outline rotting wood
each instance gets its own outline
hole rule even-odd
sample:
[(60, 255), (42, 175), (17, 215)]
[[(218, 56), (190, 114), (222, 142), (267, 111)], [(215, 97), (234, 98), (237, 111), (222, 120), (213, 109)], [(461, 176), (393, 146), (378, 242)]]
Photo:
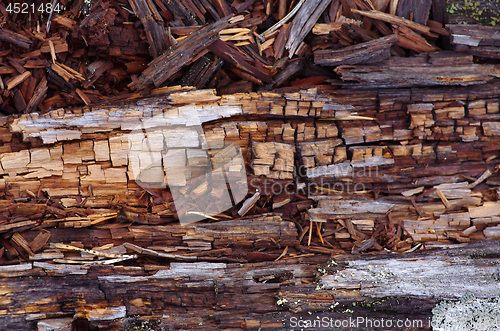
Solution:
[[(446, 37), (452, 28), (459, 29), (459, 19), (468, 20), (470, 12), (486, 5), (480, 2), (457, 7), (456, 2), (444, 5), (434, 1), (432, 5), (434, 20), (428, 20), (430, 2), (424, 1), (380, 1), (365, 3), (350, 1), (300, 1), (296, 4), (253, 0), (228, 4), (224, 1), (189, 0), (168, 2), (135, 0), (119, 4), (114, 0), (92, 6), (80, 0), (62, 10), (59, 16), (41, 17), (41, 21), (51, 19), (52, 29), (46, 31), (51, 24), (31, 19), (30, 15), (7, 11), (8, 23), (1, 31), (8, 47), (0, 53), (0, 87), (6, 82), (18, 78), (22, 72), (31, 71), (31, 77), (11, 89), (12, 93), (2, 95), (2, 110), (4, 114), (44, 111), (86, 104), (97, 104), (101, 99), (116, 100), (136, 91), (144, 94), (152, 86), (170, 86), (191, 84), (199, 88), (205, 86), (217, 89), (221, 94), (270, 89), (274, 79), (274, 87), (326, 83), (327, 78), (337, 78), (330, 70), (311, 63), (312, 55), (319, 52), (349, 52), (349, 47), (357, 47), (373, 40), (381, 40), (395, 33), (399, 40), (389, 48), (394, 59), (411, 59), (414, 53), (431, 52), (449, 48)], [(473, 46), (457, 45), (456, 51), (467, 51), (476, 56), (498, 60), (498, 47), (494, 45)], [(228, 15), (233, 15), (220, 39), (210, 46), (211, 42), (219, 37), (213, 31), (203, 36), (207, 27)], [(151, 62), (162, 53), (165, 55), (178, 48), (187, 55), (169, 59), (170, 67), (164, 68), (165, 62)], [(35, 107), (28, 105), (36, 86), (44, 78), (48, 83), (46, 93), (37, 95)], [(494, 27), (479, 27), (467, 25), (467, 29), (480, 31), (484, 40), (494, 39)], [(492, 9), (487, 6), (471, 16), (483, 16)], [(193, 54), (183, 48), (188, 45), (197, 49)], [(444, 26), (448, 15), (454, 25)], [(387, 44), (380, 59), (387, 58)], [(158, 70), (167, 69), (165, 75), (152, 69), (156, 66)], [(191, 32), (201, 38), (195, 40)]]
[(297, 51), (300, 45), (306, 36), (312, 28), (316, 22), (319, 17), (326, 8), (330, 3), (330, 1), (306, 0), (299, 10), (292, 21), (289, 35), (289, 39), (286, 46), (289, 52), (289, 56), (291, 59)]
[(465, 85), (482, 84), (496, 78), (500, 75), (498, 66), (494, 65), (478, 66), (472, 62), (472, 56), (465, 57), (456, 57), (446, 52), (438, 53), (424, 53), (420, 56), (409, 59), (404, 59), (398, 60), (392, 58), (375, 65), (339, 66), (334, 70), (346, 81), (356, 81), (377, 86), (399, 86), (401, 87), (413, 85), (447, 85), (454, 84)]
[(15, 32), (9, 30), (4, 28), (3, 28), (1, 29), (0, 30), (0, 39), (9, 43), (11, 43), (23, 48), (28, 48), (31, 46), (32, 42), (31, 38), (29, 38), (25, 36)]
[(407, 18), (412, 20), (419, 24), (426, 25), (428, 20), (430, 10), (432, 2), (431, 0), (402, 0), (398, 2), (398, 7), (397, 5), (396, 15), (400, 17)]
[(481, 0), (471, 3), (467, 2), (467, 3), (454, 0), (448, 1), (450, 2), (439, 4), (433, 3), (433, 7), (436, 6), (443, 12), (441, 16), (444, 20), (441, 23), (475, 25), (483, 25), (484, 27), (493, 26), (498, 26), (500, 19), (496, 14), (500, 9), (500, 4), (496, 2), (490, 2)]
[(387, 59), (391, 56), (389, 50), (393, 43), (395, 43), (398, 39), (396, 35), (389, 36), (358, 44), (335, 51), (333, 50), (322, 50), (314, 52), (314, 63), (327, 66), (350, 65), (360, 63), (369, 63), (378, 62)]
[(153, 83), (157, 87), (173, 75), (184, 65), (192, 60), (206, 47), (215, 41), (219, 32), (227, 26), (230, 17), (226, 17), (210, 25), (205, 26), (187, 37), (173, 50), (169, 51), (155, 59), (135, 82), (131, 83), (132, 89), (143, 89)]
[[(35, 226), (88, 229), (107, 226), (107, 218), (89, 219), (81, 208), (106, 208), (110, 211), (118, 212), (114, 204), (128, 206), (117, 219), (152, 226), (175, 222), (176, 215), (197, 215), (215, 219), (237, 216), (241, 204), (227, 212), (212, 208), (218, 205), (214, 200), (207, 210), (175, 209), (174, 198), (221, 197), (222, 191), (211, 191), (211, 183), (181, 175), (168, 179), (168, 185), (188, 185), (179, 197), (139, 185), (133, 181), (135, 162), (127, 148), (129, 141), (127, 134), (139, 124), (141, 118), (153, 118), (162, 114), (162, 122), (192, 125), (199, 122), (188, 118), (178, 119), (179, 112), (193, 111), (198, 115), (206, 137), (215, 150), (209, 154), (195, 148), (199, 143), (185, 130), (181, 160), (165, 159), (166, 170), (174, 171), (179, 163), (186, 164), (195, 174), (210, 161), (218, 164), (236, 155), (230, 145), (216, 147), (224, 140), (238, 144), (247, 167), (249, 186), (261, 193), (252, 203), (250, 215), (277, 210), (299, 222), (309, 222), (304, 213), (313, 205), (312, 201), (300, 201), (300, 189), (307, 194), (327, 195), (344, 194), (356, 197), (344, 207), (351, 208), (358, 204), (369, 204), (366, 199), (376, 192), (382, 193), (393, 206), (391, 213), (393, 222), (419, 222), (417, 217), (447, 217), (466, 208), (476, 208), (488, 202), (483, 192), (497, 180), (495, 165), (499, 162), (498, 149), (492, 145), (498, 135), (495, 123), (498, 112), (499, 97), (493, 84), (489, 93), (483, 86), (477, 89), (462, 87), (443, 88), (439, 94), (428, 94), (427, 90), (412, 88), (413, 100), (409, 98), (398, 106), (387, 89), (376, 94), (369, 90), (359, 96), (348, 91), (307, 89), (294, 91), (216, 96), (213, 90), (175, 90), (164, 97), (172, 104), (168, 109), (158, 107), (155, 102), (161, 95), (139, 101), (141, 106), (128, 105), (126, 113), (121, 106), (102, 107), (93, 111), (54, 112), (47, 116), (24, 115), (11, 120), (5, 130), (12, 136), (3, 143), (5, 151), (1, 158), (6, 197), (13, 199), (53, 199), (66, 208), (75, 208), (80, 214), (70, 214), (52, 206), (49, 213), (58, 217), (39, 223), (43, 210), (33, 212), (32, 221), (21, 218), (0, 226), (3, 232), (15, 231), (20, 233)], [(337, 248), (349, 249), (361, 238), (348, 222), (342, 221), (346, 217), (367, 236), (375, 233), (388, 209), (378, 213), (367, 210), (358, 213), (354, 219), (352, 210), (343, 214), (334, 206), (320, 207), (329, 200), (319, 200), (319, 207), (327, 221), (319, 237), (312, 237), (312, 245), (332, 245)], [(430, 245), (440, 242), (453, 243), (458, 239), (417, 231), (405, 224), (405, 243), (398, 248), (409, 249), (405, 245), (422, 241)], [(454, 231), (461, 231), (481, 221), (476, 218), (495, 217), (488, 214), (474, 214)], [(285, 188), (294, 188), (298, 191), (285, 200), (286, 204), (275, 203)], [(137, 232), (122, 237), (119, 225), (110, 225), (117, 238), (139, 238)], [(234, 121), (244, 115), (266, 117), (266, 121)], [(155, 135), (151, 133), (149, 145), (143, 152), (162, 149), (163, 142), (155, 148)], [(27, 148), (16, 152), (8, 150), (13, 140)], [(170, 133), (161, 131), (168, 145), (175, 143)], [(438, 189), (449, 203), (445, 206), (439, 201)], [(477, 130), (468, 130), (470, 122), (477, 122)], [(450, 131), (449, 120), (457, 121), (457, 125)], [(403, 196), (421, 193), (411, 201)], [(19, 216), (22, 209), (17, 208), (9, 212)], [(481, 239), (482, 227), (472, 237)], [(240, 164), (232, 164), (233, 170), (242, 169)], [(386, 231), (376, 237), (383, 242)], [(407, 143), (416, 137), (423, 141)], [(44, 198), (32, 192), (45, 193)], [(403, 88), (397, 98), (405, 95)], [(482, 93), (482, 99), (477, 99), (477, 93)], [(28, 147), (36, 141), (38, 147)], [(438, 229), (433, 225), (425, 229)], [(439, 229), (446, 229), (444, 222)], [(334, 240), (324, 233), (333, 235)]]
[(147, 0), (142, 1), (140, 0), (130, 0), (129, 2), (136, 15), (141, 21), (144, 27), (153, 58), (155, 58), (164, 53), (170, 46), (169, 40), (162, 23), (163, 20), (157, 11), (155, 6)]
[[(233, 264), (217, 262), (173, 262), (168, 269), (162, 266), (148, 264), (141, 267), (107, 266), (91, 266), (83, 270), (68, 266), (64, 269), (52, 270), (45, 263), (32, 263), (1, 268), (4, 292), (8, 294), (1, 306), (17, 314), (4, 314), (4, 323), (15, 328), (36, 329), (42, 325), (65, 321), (85, 322), (90, 327), (98, 329), (109, 328), (125, 328), (137, 319), (146, 325), (158, 320), (161, 326), (177, 329), (187, 327), (191, 329), (212, 330), (243, 325), (240, 329), (250, 329), (266, 326), (273, 329), (292, 327), (293, 318), (323, 317), (336, 319), (361, 316), (388, 317), (396, 315), (402, 319), (420, 319), (425, 323), (410, 330), (427, 330), (431, 321), (437, 325), (447, 322), (442, 317), (447, 306), (436, 306), (444, 299), (453, 310), (453, 304), (471, 305), (473, 301), (486, 302), (498, 295), (495, 258), (499, 253), (498, 244), (490, 241), (451, 250), (392, 255), (365, 255), (326, 257), (295, 257), (295, 264), (288, 261), (265, 262), (246, 264)], [(21, 292), (33, 289), (29, 303), (22, 299)], [(63, 309), (53, 301), (53, 296), (70, 303)], [(73, 303), (71, 297), (76, 294), (86, 302), (84, 306)], [(211, 315), (199, 313), (212, 310), (219, 313)], [(185, 307), (195, 305), (194, 311), (186, 312)], [(401, 310), (401, 301), (405, 302), (407, 309)], [(371, 305), (377, 305), (377, 312), (372, 311)], [(31, 275), (32, 279), (17, 277)], [(164, 314), (164, 309), (169, 309), (169, 315)], [(466, 292), (471, 300), (464, 299)], [(479, 281), (483, 284), (479, 287), (475, 285)]]
[(500, 28), (487, 26), (475, 25), (469, 26), (465, 30), (461, 24), (451, 24), (446, 26), (450, 29), (451, 37), (451, 44), (455, 45), (455, 50), (460, 51), (467, 52), (476, 56), (485, 58), (496, 59), (500, 59), (500, 39), (498, 36)]

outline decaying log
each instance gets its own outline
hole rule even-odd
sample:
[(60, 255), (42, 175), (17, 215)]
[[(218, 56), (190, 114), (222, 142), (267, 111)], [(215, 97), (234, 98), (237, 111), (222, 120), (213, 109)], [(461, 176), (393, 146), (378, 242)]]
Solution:
[(322, 50), (314, 52), (314, 62), (319, 65), (328, 66), (351, 65), (359, 63), (369, 63), (378, 62), (390, 58), (390, 48), (398, 39), (396, 35), (389, 36), (347, 47), (340, 50)]

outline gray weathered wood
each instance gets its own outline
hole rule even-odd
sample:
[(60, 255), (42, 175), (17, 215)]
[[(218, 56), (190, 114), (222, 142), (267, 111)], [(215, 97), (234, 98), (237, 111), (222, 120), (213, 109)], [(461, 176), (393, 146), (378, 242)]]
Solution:
[(351, 65), (359, 63), (372, 63), (381, 61), (390, 58), (390, 48), (398, 39), (396, 35), (388, 36), (362, 43), (335, 50), (327, 49), (329, 50), (320, 50), (314, 52), (314, 63), (325, 66)]

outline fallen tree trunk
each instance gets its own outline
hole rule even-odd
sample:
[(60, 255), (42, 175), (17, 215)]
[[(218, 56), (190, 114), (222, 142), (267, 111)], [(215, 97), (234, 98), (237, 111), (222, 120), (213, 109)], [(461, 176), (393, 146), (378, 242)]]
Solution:
[[(361, 316), (380, 316), (369, 307), (356, 304), (390, 297), (381, 317), (389, 317), (395, 309), (403, 319), (417, 316), (429, 320), (431, 308), (441, 300), (460, 297), (409, 289), (402, 285), (393, 291), (376, 283), (381, 269), (414, 267), (413, 260), (386, 255), (349, 262), (345, 252), (390, 251), (398, 253), (428, 247), (452, 246), (500, 236), (498, 203), (500, 134), (498, 123), (500, 98), (498, 82), (470, 87), (337, 89), (315, 88), (217, 96), (213, 90), (193, 90), (189, 88), (164, 88), (152, 91), (150, 97), (133, 96), (105, 105), (4, 118), (1, 129), (0, 264), (0, 271), (4, 281), (0, 311), (12, 330), (40, 329), (52, 323), (76, 323), (80, 328), (115, 329), (135, 315), (161, 317), (167, 327), (198, 329), (249, 329), (294, 327), (290, 319), (333, 308), (334, 319), (349, 316), (351, 309)], [(459, 262), (470, 266), (468, 283), (494, 271), (487, 260), (479, 268), (458, 250)], [(434, 255), (416, 255), (417, 262), (443, 268), (443, 274), (462, 269), (434, 262), (450, 255), (445, 252)], [(399, 299), (415, 307), (424, 303), (422, 310), (404, 310), (394, 305)], [(378, 272), (370, 273), (363, 261), (377, 259)], [(333, 271), (360, 274), (341, 282)], [(431, 273), (422, 275), (424, 284), (434, 287)], [(477, 290), (474, 294), (485, 299), (497, 294)], [(331, 256), (335, 254), (338, 267), (326, 267)], [(283, 306), (296, 315), (278, 316)]]

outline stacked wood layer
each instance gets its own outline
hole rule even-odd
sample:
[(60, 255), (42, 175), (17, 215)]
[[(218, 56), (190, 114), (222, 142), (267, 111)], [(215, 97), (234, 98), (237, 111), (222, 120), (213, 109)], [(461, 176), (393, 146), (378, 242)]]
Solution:
[[(101, 2), (63, 1), (53, 15), (14, 13), (0, 2), (0, 102), (3, 115), (0, 123), (0, 324), (13, 330), (114, 330), (121, 329), (276, 330), (310, 326), (292, 324), (292, 320), (372, 318), (423, 320), (407, 329), (422, 330), (449, 325), (443, 299), (480, 302), (489, 307), (498, 296), (497, 243), (500, 238), (499, 172), (499, 28), (460, 24), (465, 12), (478, 11), (469, 22), (481, 20), (493, 25), (498, 19), (487, 15), (495, 3), (469, 3), (418, 1), (234, 1), (213, 0)], [(452, 248), (446, 251), (425, 250), (434, 247)], [(313, 329), (333, 329), (323, 325)]]
[[(268, 91), (278, 87), (328, 83), (341, 84), (355, 79), (345, 66), (382, 63), (385, 72), (394, 66), (399, 79), (398, 84), (415, 82), (422, 83), (422, 70), (427, 70), (426, 59), (412, 57), (417, 54), (455, 49), (474, 55), (477, 61), (489, 61), (490, 66), (477, 66), (470, 63), (433, 63), (436, 76), (429, 79), (440, 84), (455, 81), (482, 82), (498, 75), (492, 72), (491, 65), (498, 63), (498, 30), (497, 5), (490, 1), (476, 2), (413, 0), (350, 1), (340, 0), (274, 1), (260, 0), (236, 1), (178, 0), (173, 2), (157, 0), (104, 1), (94, 2), (63, 0), (56, 3), (19, 3), (19, 8), (12, 2), (0, 3), (0, 109), (4, 115), (39, 112), (98, 103), (102, 100), (112, 101), (133, 93), (146, 93), (153, 88), (181, 85), (202, 88), (216, 88), (220, 95), (239, 92)], [(463, 25), (464, 20), (470, 23), (485, 23), (492, 26)], [(408, 73), (408, 66), (413, 67), (413, 73)]]
[[(163, 311), (183, 306), (182, 322), (163, 320), (169, 326), (198, 324), (196, 313), (219, 301), (221, 311), (203, 322), (250, 329), (256, 324), (277, 328), (269, 314), (280, 298), (295, 302), (309, 290), (316, 299), (302, 311), (323, 310), (341, 300), (330, 292), (319, 292), (286, 282), (295, 271), (271, 268), (278, 285), (273, 285), (272, 296), (256, 291), (254, 309), (249, 296), (240, 307), (232, 290), (219, 297), (218, 281), (210, 284), (178, 283), (170, 301), (155, 301), (154, 288), (141, 298), (127, 295), (130, 284), (155, 284), (164, 272), (175, 277), (192, 269), (214, 272), (240, 263), (257, 263), (255, 269), (273, 260), (316, 263), (336, 254), (391, 251), (400, 252), (499, 238), (498, 175), (500, 133), (498, 129), (499, 103), (498, 82), (480, 85), (425, 88), (336, 89), (320, 87), (216, 96), (215, 91), (174, 88), (155, 90), (153, 96), (100, 107), (60, 110), (41, 115), (31, 114), (5, 118), (2, 128), (1, 165), (1, 250), (2, 276), (16, 282), (39, 276), (49, 284), (62, 275), (70, 275), (67, 286), (72, 287), (86, 277), (88, 285), (107, 289), (87, 301), (73, 301), (65, 307), (48, 292), (35, 301), (24, 301), (5, 284), (1, 314), (19, 330), (68, 320), (104, 329), (117, 327), (112, 320), (138, 315), (161, 315)], [(230, 207), (223, 205), (219, 188), (205, 173), (209, 165), (224, 164), (227, 178), (243, 171), (246, 185), (236, 186)], [(176, 220), (183, 215), (197, 215), (207, 219), (202, 223), (180, 224)], [(141, 167), (144, 153), (158, 169)], [(305, 284), (314, 280), (309, 267), (298, 265), (306, 271)], [(202, 208), (189, 202), (202, 196), (207, 204)], [(186, 171), (170, 173), (180, 162)], [(286, 304), (290, 310), (300, 312), (296, 305)], [(102, 295), (113, 300), (102, 304)], [(247, 317), (263, 313), (257, 320)], [(250, 264), (243, 264), (241, 268), (255, 268)]]

